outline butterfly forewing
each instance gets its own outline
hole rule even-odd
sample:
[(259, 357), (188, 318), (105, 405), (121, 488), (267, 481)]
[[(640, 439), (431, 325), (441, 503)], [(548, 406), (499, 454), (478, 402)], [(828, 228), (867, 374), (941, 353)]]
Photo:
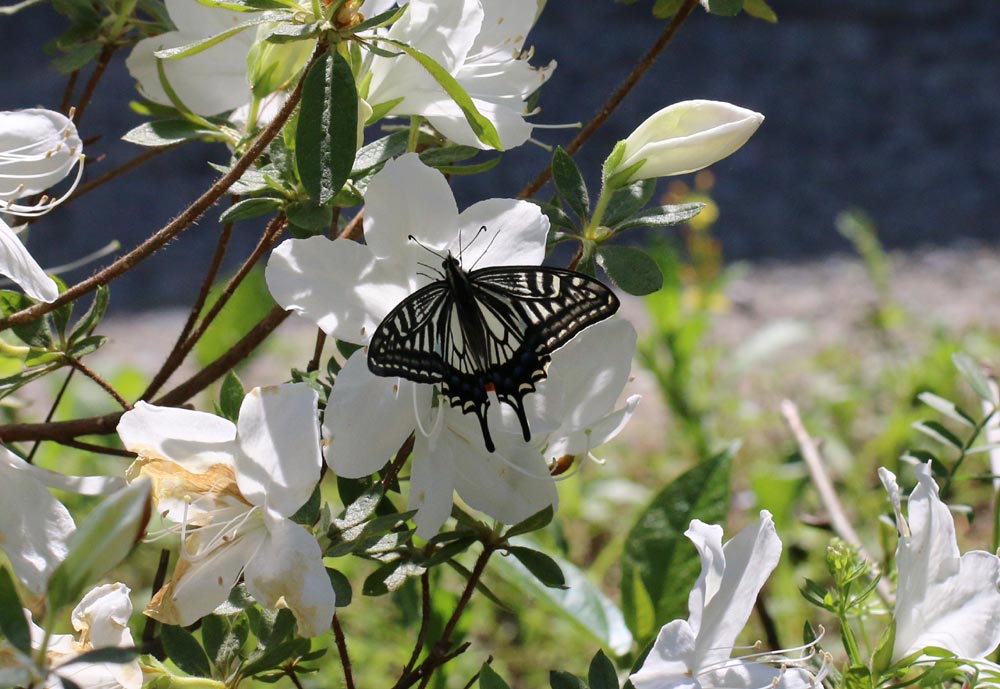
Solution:
[(534, 266), (506, 266), (486, 268), (465, 273), (451, 255), (444, 262), (446, 279), (432, 283), (403, 300), (381, 323), (369, 345), (369, 369), (378, 375), (399, 376), (420, 383), (440, 383), (451, 405), (478, 416), (487, 450), (495, 450), (486, 421), (486, 411), (489, 406), (488, 389), (494, 390), (499, 400), (511, 406), (517, 414), (525, 441), (531, 438), (522, 399), (545, 377), (551, 354), (586, 327), (612, 315), (620, 304), (612, 291), (597, 280), (569, 270)]

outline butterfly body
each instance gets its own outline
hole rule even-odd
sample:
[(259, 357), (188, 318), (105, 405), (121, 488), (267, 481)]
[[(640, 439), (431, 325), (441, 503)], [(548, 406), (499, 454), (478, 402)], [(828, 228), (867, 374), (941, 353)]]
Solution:
[(536, 266), (496, 266), (466, 272), (456, 258), (448, 253), (442, 264), (442, 279), (430, 283), (403, 300), (382, 320), (368, 347), (368, 367), (376, 375), (401, 377), (415, 382), (438, 384), (453, 406), (477, 415), (487, 451), (496, 450), (485, 418), (490, 403), (489, 390), (516, 412), (525, 441), (531, 437), (522, 399), (545, 377), (550, 355), (585, 327), (611, 316), (620, 305), (614, 293), (599, 281), (574, 271)]

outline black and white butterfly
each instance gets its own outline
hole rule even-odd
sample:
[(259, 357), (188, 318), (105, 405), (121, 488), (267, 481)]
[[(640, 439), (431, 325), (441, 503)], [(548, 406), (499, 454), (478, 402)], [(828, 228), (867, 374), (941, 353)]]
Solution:
[(545, 376), (551, 354), (588, 326), (610, 317), (619, 307), (619, 299), (602, 282), (572, 270), (535, 266), (497, 266), (466, 271), (450, 252), (443, 258), (441, 277), (402, 300), (380, 323), (368, 347), (368, 367), (374, 374), (439, 385), (453, 407), (460, 407), (464, 413), (475, 413), (479, 421), (487, 451), (494, 452), (495, 446), (486, 421), (490, 389), (516, 412), (525, 441), (531, 440), (523, 400)]

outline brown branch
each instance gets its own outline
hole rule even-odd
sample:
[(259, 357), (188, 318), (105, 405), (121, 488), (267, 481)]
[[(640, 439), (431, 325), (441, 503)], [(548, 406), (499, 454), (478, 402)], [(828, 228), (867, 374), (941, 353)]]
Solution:
[[(276, 117), (258, 137), (244, 155), (236, 161), (232, 168), (177, 217), (137, 247), (91, 277), (71, 287), (50, 303), (39, 303), (0, 320), (0, 331), (35, 319), (111, 281), (135, 266), (189, 227), (229, 189), (256, 160), (277, 134), (294, 109), (300, 99), (304, 80), (303, 76)], [(308, 65), (303, 74), (308, 72)]]
[(346, 689), (355, 689), (354, 680), (344, 634), (339, 621), (339, 617), (335, 615), (332, 621), (332, 628), (334, 633), (335, 641), (341, 661), (345, 679), (345, 683)]
[(126, 400), (105, 380), (98, 374), (81, 361), (71, 356), (64, 356), (65, 359), (69, 365), (78, 370), (97, 384), (123, 407), (126, 411), (131, 409), (132, 405)]
[(94, 70), (85, 86), (82, 94), (75, 107), (74, 123), (78, 126), (91, 100), (97, 85), (109, 64), (112, 56), (116, 50), (116, 46), (110, 43), (104, 46), (95, 64)]
[(359, 239), (362, 233), (362, 223), (364, 215), (364, 208), (362, 208), (348, 223), (342, 232), (338, 235), (337, 239), (350, 239), (355, 240)]
[[(180, 365), (190, 349), (183, 346), (196, 323), (220, 268), (235, 223), (230, 222), (224, 224), (221, 233), (208, 269), (204, 277), (198, 294), (190, 310), (188, 318), (178, 335), (167, 357), (141, 396), (141, 399), (147, 399), (155, 395), (174, 372)], [(238, 197), (232, 196), (233, 202)]]
[(71, 103), (73, 93), (80, 75), (80, 70), (77, 69), (70, 73), (70, 74), (64, 89), (63, 96), (59, 108), (59, 112), (64, 113), (68, 113)]
[(68, 447), (98, 454), (102, 454), (132, 459), (136, 458), (137, 454), (131, 451), (80, 441), (69, 439), (54, 441), (59, 444)]
[[(642, 57), (631, 72), (606, 101), (591, 120), (590, 120), (564, 150), (570, 155), (574, 155), (592, 135), (597, 131), (620, 104), (641, 78), (652, 66), (659, 55), (671, 41), (680, 27), (698, 4), (698, 0), (687, 0), (649, 49)], [(551, 166), (547, 166), (539, 175), (520, 192), (519, 198), (528, 198), (534, 195), (551, 177)]]
[[(184, 403), (226, 373), (239, 361), (244, 358), (276, 329), (291, 313), (276, 306), (257, 323), (252, 330), (217, 359), (153, 403), (160, 406), (176, 406)], [(98, 435), (114, 433), (123, 412), (116, 412), (106, 415), (58, 422), (9, 424), (0, 426), (0, 442), (5, 443), (30, 440), (52, 440), (61, 441), (85, 435)]]

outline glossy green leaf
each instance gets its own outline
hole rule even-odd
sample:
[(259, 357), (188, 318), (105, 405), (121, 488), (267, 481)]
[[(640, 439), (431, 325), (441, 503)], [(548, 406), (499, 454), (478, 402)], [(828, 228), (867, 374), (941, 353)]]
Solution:
[(330, 51), (313, 65), (305, 79), (295, 137), (296, 164), (300, 180), (312, 199), (320, 205), (325, 205), (339, 192), (351, 173), (357, 150), (358, 114), (357, 110), (358, 96), (353, 73), (349, 64), (337, 51)]
[(506, 550), (519, 561), (543, 584), (552, 588), (565, 588), (565, 578), (557, 562), (545, 553), (531, 548), (520, 546), (510, 546)]
[(631, 218), (647, 204), (654, 194), (656, 186), (656, 179), (643, 179), (618, 189), (613, 192), (601, 222), (606, 226), (613, 227)]
[(589, 689), (619, 689), (619, 685), (617, 672), (613, 662), (606, 656), (602, 650), (599, 650), (592, 659), (589, 667), (588, 678)]
[(344, 574), (337, 570), (330, 568), (325, 569), (335, 593), (336, 604), (336, 608), (346, 607), (350, 604), (353, 598), (353, 589), (349, 580)]
[(577, 676), (569, 672), (557, 670), (553, 670), (549, 672), (550, 689), (587, 689), (586, 684)]
[(357, 151), (353, 166), (352, 175), (357, 175), (400, 155), (406, 152), (408, 139), (408, 131), (400, 131), (383, 137), (364, 146)]
[(708, 523), (724, 523), (728, 510), (730, 493), (729, 482), (732, 454), (731, 448), (696, 465), (660, 491), (643, 511), (627, 536), (622, 556), (623, 606), (635, 607), (637, 601), (627, 599), (636, 595), (635, 587), (623, 585), (636, 576), (648, 593), (656, 615), (653, 630), (671, 619), (686, 617), (688, 594), (700, 571), (701, 563), (695, 549), (684, 535), (692, 519), (697, 518)]
[(643, 296), (657, 291), (663, 286), (663, 276), (655, 260), (642, 250), (627, 246), (611, 245), (601, 245), (597, 252), (597, 261), (616, 285), (629, 294)]
[(548, 505), (538, 512), (524, 520), (510, 527), (504, 534), (504, 538), (510, 538), (532, 532), (546, 527), (553, 520), (554, 512), (552, 505)]
[(572, 157), (567, 154), (562, 148), (557, 146), (553, 153), (551, 165), (553, 180), (560, 196), (569, 208), (581, 219), (589, 217), (590, 211), (590, 205), (589, 194), (583, 176)]
[(510, 689), (508, 684), (488, 663), (484, 663), (480, 669), (479, 678), (479, 685), (480, 689)]
[(238, 222), (239, 221), (253, 218), (272, 213), (281, 207), (282, 201), (279, 199), (271, 197), (246, 198), (229, 207), (220, 215), (219, 220), (222, 223)]
[(744, 0), (709, 0), (708, 9), (710, 13), (719, 16), (734, 17), (742, 10)]

